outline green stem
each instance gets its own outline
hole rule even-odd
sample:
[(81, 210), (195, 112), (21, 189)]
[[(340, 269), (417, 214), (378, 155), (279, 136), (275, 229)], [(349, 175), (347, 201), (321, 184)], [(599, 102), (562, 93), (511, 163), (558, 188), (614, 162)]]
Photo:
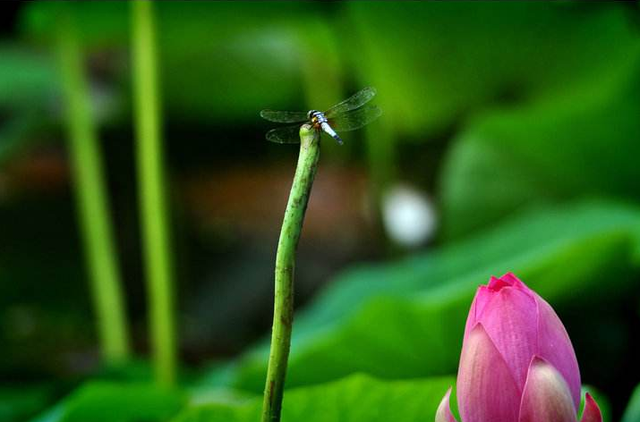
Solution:
[(300, 130), (301, 145), (298, 162), (290, 194), (285, 213), (277, 250), (275, 272), (275, 287), (274, 310), (271, 345), (264, 395), (262, 415), (262, 422), (275, 422), (280, 420), (283, 395), (291, 337), (293, 316), (295, 252), (301, 232), (305, 213), (316, 171), (319, 157), (319, 134), (310, 125), (303, 125)]
[(57, 49), (63, 89), (67, 108), (67, 126), (77, 204), (81, 226), (81, 233), (92, 285), (92, 294), (97, 316), (101, 348), (104, 358), (110, 363), (126, 360), (129, 356), (128, 331), (117, 259), (114, 246), (111, 224), (108, 213), (109, 206), (106, 192), (101, 152), (98, 143), (96, 127), (92, 119), (89, 91), (83, 70), (83, 59), (72, 15), (67, 11), (63, 11), (58, 24)]
[(159, 109), (155, 30), (153, 16), (152, 3), (146, 0), (132, 1), (132, 41), (133, 45), (132, 54), (136, 126), (138, 175), (143, 243), (149, 294), (149, 316), (152, 334), (152, 343), (156, 380), (160, 385), (171, 385), (175, 382), (176, 372), (176, 352), (173, 310), (172, 264), (169, 248), (169, 237), (163, 167), (163, 153), (160, 135), (161, 119)]

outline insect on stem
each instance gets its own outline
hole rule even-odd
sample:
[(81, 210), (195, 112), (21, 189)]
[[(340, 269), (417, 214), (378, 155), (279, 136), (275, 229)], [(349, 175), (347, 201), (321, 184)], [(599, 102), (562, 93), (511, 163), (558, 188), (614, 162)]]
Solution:
[(295, 255), (312, 186), (316, 173), (320, 150), (319, 145), (319, 133), (309, 124), (303, 124), (299, 131), (301, 144), (298, 161), (290, 194), (285, 212), (276, 255), (275, 278), (274, 316), (273, 320), (271, 344), (265, 388), (261, 422), (278, 422), (280, 418), (291, 338), (293, 317)]
[(336, 131), (349, 131), (363, 127), (381, 115), (380, 108), (367, 104), (375, 95), (377, 90), (368, 86), (325, 112), (314, 110), (301, 112), (262, 110), (260, 114), (264, 119), (278, 123), (288, 123), (293, 125), (273, 129), (266, 133), (267, 140), (278, 143), (301, 143), (299, 157), (289, 198), (285, 212), (276, 254), (274, 312), (271, 343), (264, 394), (262, 414), (262, 422), (278, 422), (280, 419), (292, 330), (293, 315), (295, 252), (301, 233), (304, 217), (316, 171), (319, 157), (319, 142), (321, 132), (325, 132), (341, 144), (342, 140)]
[(337, 132), (343, 132), (356, 130), (370, 123), (381, 115), (381, 111), (376, 105), (366, 104), (377, 94), (374, 87), (366, 87), (345, 100), (335, 105), (326, 111), (311, 110), (307, 112), (299, 111), (286, 111), (262, 110), (260, 114), (266, 120), (278, 123), (296, 123), (293, 125), (276, 128), (267, 132), (266, 136), (267, 140), (277, 143), (298, 143), (298, 129), (302, 123), (309, 123), (318, 133), (324, 132), (336, 140), (340, 144), (344, 143)]

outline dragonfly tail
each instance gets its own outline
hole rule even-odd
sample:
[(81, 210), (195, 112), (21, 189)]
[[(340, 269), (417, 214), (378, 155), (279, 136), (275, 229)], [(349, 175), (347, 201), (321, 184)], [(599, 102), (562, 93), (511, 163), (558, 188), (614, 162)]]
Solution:
[(337, 141), (339, 145), (343, 145), (343, 142), (339, 135), (334, 131), (328, 123), (324, 122), (321, 125), (322, 130)]

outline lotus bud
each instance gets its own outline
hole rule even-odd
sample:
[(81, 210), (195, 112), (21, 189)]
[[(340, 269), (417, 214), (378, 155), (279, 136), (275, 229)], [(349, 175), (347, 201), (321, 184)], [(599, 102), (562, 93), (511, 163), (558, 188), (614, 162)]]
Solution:
[[(561, 321), (549, 304), (512, 274), (508, 273), (500, 278), (492, 277), (487, 286), (480, 286), (474, 299), (467, 319), (457, 381), (457, 398), (462, 422), (577, 422), (581, 388), (580, 375), (577, 360), (569, 337)], [(587, 393), (581, 422), (602, 422), (601, 412), (592, 397)], [(449, 406), (450, 389), (445, 395), (436, 414), (436, 422), (455, 422)]]

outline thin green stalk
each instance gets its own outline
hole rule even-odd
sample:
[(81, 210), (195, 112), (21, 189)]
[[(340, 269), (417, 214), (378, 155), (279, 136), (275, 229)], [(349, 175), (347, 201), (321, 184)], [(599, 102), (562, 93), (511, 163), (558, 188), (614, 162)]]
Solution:
[(102, 354), (107, 361), (112, 363), (125, 360), (129, 357), (128, 331), (117, 259), (114, 246), (111, 223), (108, 211), (109, 207), (103, 174), (103, 164), (95, 125), (92, 118), (89, 92), (83, 69), (83, 59), (74, 22), (70, 13), (63, 13), (58, 24), (57, 49), (63, 89), (66, 102), (67, 127), (74, 182), (84, 248), (92, 286), (93, 300), (97, 315), (99, 336)]
[(176, 347), (173, 303), (172, 262), (169, 247), (170, 242), (168, 229), (165, 190), (166, 185), (163, 170), (163, 153), (160, 134), (161, 120), (159, 108), (155, 28), (151, 1), (132, 1), (132, 38), (133, 48), (132, 54), (136, 127), (138, 176), (143, 244), (149, 293), (149, 316), (152, 334), (152, 343), (156, 380), (161, 385), (173, 385), (176, 377)]
[(285, 213), (277, 250), (275, 270), (275, 287), (274, 310), (271, 345), (264, 395), (262, 415), (262, 422), (276, 422), (280, 420), (283, 395), (291, 337), (293, 318), (294, 284), (295, 253), (302, 229), (305, 212), (316, 172), (319, 155), (319, 133), (308, 125), (303, 125), (300, 130), (301, 146), (296, 170)]

